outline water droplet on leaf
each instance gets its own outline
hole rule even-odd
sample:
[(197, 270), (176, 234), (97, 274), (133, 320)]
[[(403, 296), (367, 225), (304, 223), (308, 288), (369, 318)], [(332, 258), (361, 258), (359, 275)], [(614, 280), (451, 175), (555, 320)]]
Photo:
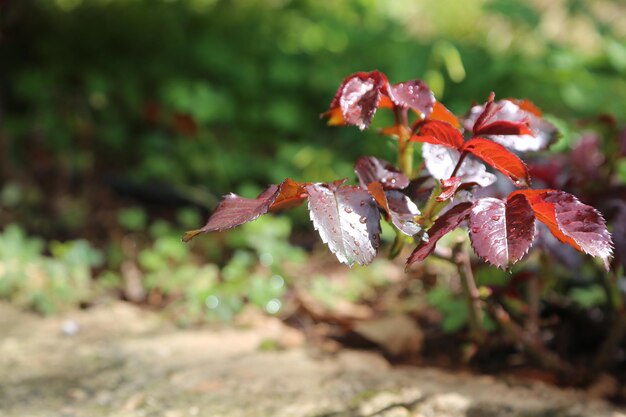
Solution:
[(361, 224), (365, 224), (367, 221), (367, 217), (365, 216), (363, 216), (359, 218), (359, 221)]

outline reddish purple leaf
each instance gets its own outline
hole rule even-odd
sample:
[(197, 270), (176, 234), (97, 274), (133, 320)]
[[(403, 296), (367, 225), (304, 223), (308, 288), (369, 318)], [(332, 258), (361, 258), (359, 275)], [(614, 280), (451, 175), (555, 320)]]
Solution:
[(307, 196), (305, 188), (306, 183), (299, 183), (287, 178), (279, 185), (271, 185), (255, 199), (246, 198), (233, 194), (226, 195), (218, 205), (210, 217), (205, 226), (199, 229), (186, 232), (183, 238), (183, 242), (188, 242), (199, 234), (216, 231), (222, 231), (256, 219), (261, 215), (271, 211), (277, 211), (294, 207), (300, 204)]
[(609, 271), (609, 261), (613, 253), (613, 245), (611, 236), (606, 227), (606, 222), (600, 213), (594, 208), (588, 205), (581, 203), (577, 198), (572, 195), (562, 191), (556, 191), (547, 194), (542, 200), (553, 205), (557, 223), (561, 231), (567, 236), (576, 242), (581, 251), (591, 255), (599, 257), (603, 260), (605, 268)]
[(360, 184), (362, 188), (366, 189), (369, 184), (377, 181), (381, 183), (385, 189), (403, 189), (408, 186), (409, 180), (400, 170), (390, 163), (381, 159), (370, 156), (368, 157), (360, 157), (355, 164), (355, 171), (359, 179)]
[(508, 198), (521, 194), (526, 198), (535, 213), (536, 218), (546, 225), (557, 239), (572, 246), (579, 251), (602, 258), (607, 271), (609, 268), (609, 261), (613, 252), (613, 245), (611, 236), (606, 227), (606, 222), (599, 212), (592, 207), (582, 203), (574, 196), (565, 192), (556, 190), (527, 190), (514, 191)]
[(408, 236), (413, 236), (423, 229), (415, 222), (415, 217), (421, 213), (416, 205), (404, 194), (400, 191), (394, 190), (385, 191), (380, 182), (368, 183), (368, 191), (379, 205), (387, 214), (396, 228)]
[(528, 186), (530, 183), (530, 177), (526, 166), (522, 160), (501, 145), (488, 139), (482, 138), (473, 138), (463, 146), (462, 151), (467, 151), (478, 157), (491, 166), (507, 176), (512, 180), (515, 185), (520, 186)]
[(393, 103), (398, 106), (412, 109), (418, 113), (423, 118), (427, 117), (432, 112), (435, 101), (434, 94), (424, 82), (420, 80), (413, 80), (410, 81), (394, 84), (389, 87), (389, 96)]
[(306, 186), (309, 197), (309, 204), (310, 216), (315, 228), (319, 232), (323, 242), (327, 244), (338, 260), (351, 266), (355, 262), (364, 265), (371, 263), (377, 253), (380, 237), (379, 211), (369, 193), (360, 187), (352, 186), (341, 186), (318, 184), (311, 184)]
[(432, 120), (428, 120), (419, 124), (419, 133), (411, 137), (409, 141), (416, 142), (422, 142), (440, 145), (455, 149), (459, 149), (463, 146), (464, 140), (460, 131), (452, 125), (444, 121)]
[(533, 211), (526, 199), (522, 195), (517, 195), (507, 201), (494, 198), (484, 198), (477, 201), (471, 211), (469, 218), (470, 236), (473, 248), (478, 256), (499, 268), (506, 269), (515, 263), (527, 253), (533, 241), (535, 233), (535, 219)]
[[(438, 180), (448, 180), (460, 158), (460, 154), (457, 150), (442, 146), (425, 143), (422, 148), (422, 155), (427, 169), (432, 176)], [(496, 177), (491, 173), (487, 172), (485, 165), (474, 159), (466, 157), (456, 175), (460, 178), (461, 183), (474, 183), (484, 187), (491, 185), (496, 181)]]
[(473, 132), (474, 136), (493, 135), (532, 135), (532, 132), (529, 127), (527, 120), (517, 122), (498, 120), (481, 127)]
[(187, 242), (199, 234), (216, 231), (222, 231), (256, 219), (261, 215), (267, 213), (269, 208), (276, 199), (279, 193), (279, 187), (276, 185), (271, 185), (255, 199), (245, 198), (232, 193), (225, 196), (215, 209), (205, 225), (200, 229), (186, 232), (183, 238), (183, 242)]
[(453, 207), (438, 218), (433, 225), (428, 231), (428, 240), (420, 243), (415, 249), (407, 260), (407, 267), (417, 261), (422, 261), (434, 251), (436, 244), (444, 235), (458, 227), (461, 222), (467, 218), (473, 208), (473, 203), (465, 202), (457, 205)]
[[(486, 135), (495, 142), (512, 149), (519, 151), (535, 151), (547, 148), (558, 138), (558, 132), (556, 127), (542, 118), (540, 112), (529, 102), (506, 99), (495, 102), (488, 101), (484, 106), (479, 105), (472, 107), (464, 123), (465, 129), (473, 131), (475, 136)], [(527, 125), (530, 131), (525, 130), (524, 125)], [(498, 127), (505, 130), (498, 132)], [(509, 122), (503, 124), (500, 122)]]
[(382, 95), (388, 89), (388, 83), (385, 75), (377, 70), (370, 72), (361, 72), (353, 74), (344, 79), (331, 103), (330, 107), (326, 115), (336, 122), (338, 118), (337, 109), (340, 109), (342, 117), (341, 123), (358, 126), (362, 130), (366, 129), (369, 125), (379, 105)]

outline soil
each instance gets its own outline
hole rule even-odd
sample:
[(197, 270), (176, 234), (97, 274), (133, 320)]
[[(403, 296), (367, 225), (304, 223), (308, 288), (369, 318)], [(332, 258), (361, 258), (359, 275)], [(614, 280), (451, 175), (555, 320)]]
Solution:
[(294, 416), (321, 417), (462, 417), (626, 417), (626, 410), (589, 396), (588, 392), (558, 389), (539, 382), (440, 371), (435, 369), (391, 365), (381, 356), (372, 352), (340, 349), (334, 354), (323, 353), (305, 343), (301, 334), (277, 319), (257, 316), (247, 321), (245, 328), (177, 328), (157, 314), (123, 302), (108, 304), (51, 318), (42, 318), (0, 302), (0, 417), (18, 416), (43, 417), (139, 416), (281, 417)]

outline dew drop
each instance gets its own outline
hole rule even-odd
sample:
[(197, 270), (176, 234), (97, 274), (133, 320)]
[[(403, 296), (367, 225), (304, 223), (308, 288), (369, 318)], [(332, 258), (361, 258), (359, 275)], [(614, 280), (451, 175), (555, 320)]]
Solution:
[(395, 183), (396, 185), (397, 180), (394, 178), (393, 178), (390, 180), (390, 184), (394, 185)]
[(480, 227), (472, 227), (471, 229), (472, 233), (478, 233), (480, 231)]
[(367, 217), (365, 216), (363, 216), (359, 218), (359, 221), (361, 224), (365, 224), (367, 221)]
[(344, 210), (346, 213), (352, 213), (353, 210), (349, 207), (345, 207)]
[(496, 215), (492, 215), (494, 216), (491, 216), (491, 219), (494, 221), (496, 221), (500, 220), (500, 216)]

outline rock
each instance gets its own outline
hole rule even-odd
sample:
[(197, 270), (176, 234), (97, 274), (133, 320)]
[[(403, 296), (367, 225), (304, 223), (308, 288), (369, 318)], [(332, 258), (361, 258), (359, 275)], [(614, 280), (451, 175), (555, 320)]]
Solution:
[(624, 410), (590, 397), (584, 391), (560, 389), (536, 382), (508, 380), (425, 368), (393, 367), (381, 356), (371, 352), (342, 349), (335, 354), (314, 355), (311, 348), (299, 347), (299, 342), (285, 343), (285, 349), (266, 351), (259, 350), (259, 344), (268, 337), (279, 341), (285, 331), (282, 323), (271, 320), (247, 329), (205, 328), (190, 330), (177, 329), (159, 319), (157, 315), (121, 302), (70, 314), (81, 330), (69, 338), (58, 331), (68, 317), (44, 318), (22, 312), (0, 301), (0, 367), (3, 371), (0, 381), (0, 417), (30, 416), (35, 417), (137, 417), (141, 416), (168, 417), (218, 416), (223, 417), (457, 417), (626, 417)]

